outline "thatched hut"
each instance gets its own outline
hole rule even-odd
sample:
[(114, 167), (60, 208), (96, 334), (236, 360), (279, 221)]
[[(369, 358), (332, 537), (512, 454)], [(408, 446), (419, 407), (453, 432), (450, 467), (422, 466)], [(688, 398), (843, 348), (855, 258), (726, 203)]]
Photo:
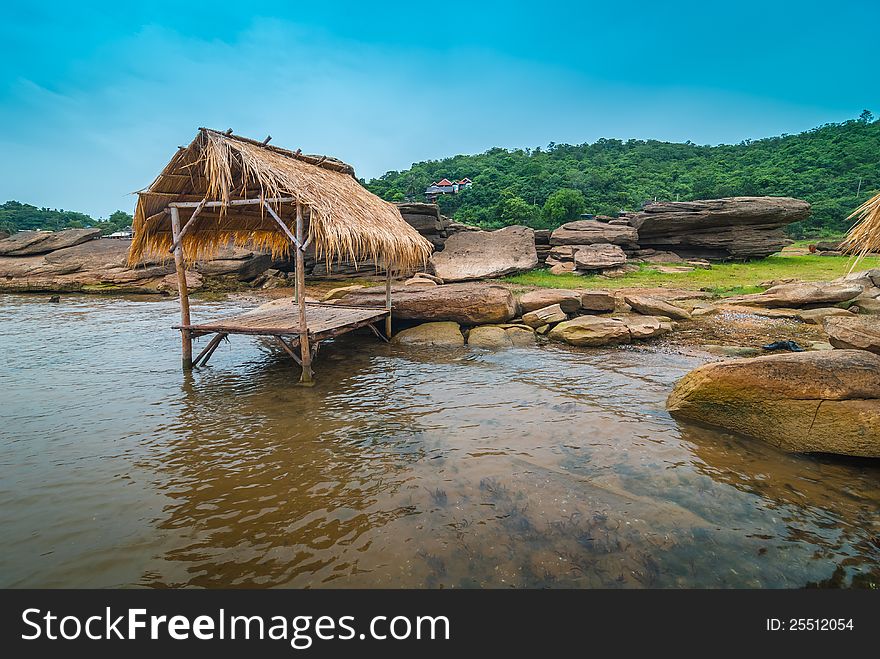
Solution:
[[(302, 366), (302, 383), (312, 382), (311, 359), (320, 341), (385, 318), (386, 334), (390, 334), (390, 278), (392, 270), (406, 270), (425, 263), (432, 246), (404, 221), (396, 207), (369, 192), (356, 180), (352, 167), (334, 158), (292, 151), (232, 134), (203, 128), (187, 147), (181, 147), (152, 184), (138, 195), (129, 260), (134, 264), (149, 255), (174, 255), (179, 283), (184, 368), (206, 362), (222, 338), (232, 333), (273, 335)], [(296, 254), (296, 305), (267, 314), (250, 314), (215, 323), (196, 325), (191, 324), (184, 264), (212, 256), (231, 243), (256, 247), (277, 255)], [(303, 252), (311, 244), (318, 259), (380, 263), (386, 270), (386, 308), (356, 309), (305, 302)], [(196, 359), (192, 361), (192, 337), (213, 333), (217, 334)]]
[(880, 252), (880, 193), (871, 198), (854, 211), (847, 219), (857, 218), (856, 222), (850, 230), (842, 245), (845, 250), (857, 255), (856, 263), (867, 254)]

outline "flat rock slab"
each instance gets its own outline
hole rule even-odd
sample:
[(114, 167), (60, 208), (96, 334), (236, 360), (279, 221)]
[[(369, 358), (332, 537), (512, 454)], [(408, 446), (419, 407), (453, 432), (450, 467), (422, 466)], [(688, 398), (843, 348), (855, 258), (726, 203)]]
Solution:
[(552, 232), (550, 238), (550, 244), (554, 246), (571, 245), (611, 244), (625, 247), (629, 249), (636, 249), (638, 245), (638, 232), (632, 226), (611, 225), (593, 220), (580, 220), (564, 224)]
[(464, 346), (465, 342), (458, 323), (452, 322), (429, 322), (403, 330), (393, 336), (392, 343), (402, 345), (414, 345), (444, 347), (459, 347)]
[(537, 328), (544, 325), (558, 323), (567, 320), (568, 317), (559, 304), (554, 304), (523, 314), (522, 320), (524, 324), (532, 328)]
[(625, 295), (624, 299), (627, 304), (635, 310), (640, 313), (648, 315), (655, 315), (666, 316), (673, 319), (680, 320), (689, 320), (691, 317), (690, 313), (683, 309), (667, 302), (646, 296), (630, 295)]
[(519, 301), (522, 312), (526, 313), (552, 305), (557, 304), (566, 313), (575, 313), (582, 307), (582, 294), (578, 291), (563, 289), (537, 289), (539, 290), (530, 291), (522, 295)]
[(586, 311), (593, 312), (609, 312), (614, 311), (616, 304), (616, 297), (611, 293), (604, 290), (593, 290), (589, 291), (585, 291), (581, 293), (581, 308)]
[(829, 342), (836, 348), (866, 350), (880, 355), (880, 318), (868, 315), (864, 316), (855, 316), (851, 315), (847, 317), (826, 317), (822, 325), (829, 338)]
[[(513, 295), (510, 290), (502, 286), (485, 283), (458, 283), (431, 287), (413, 286), (392, 286), (392, 317), (401, 320), (432, 321), (451, 321), (468, 325), (503, 323), (515, 318), (517, 306)], [(385, 289), (381, 285), (354, 291), (341, 298), (341, 303), (362, 306), (383, 307), (385, 303)]]
[[(33, 231), (18, 232), (0, 241), (0, 256), (28, 256), (42, 254), (73, 246), (92, 240), (100, 238), (101, 234), (101, 229), (69, 229), (55, 232)], [(122, 243), (127, 246), (127, 242), (117, 241)]]
[(778, 307), (785, 307), (790, 308), (820, 305), (831, 305), (852, 300), (861, 294), (865, 288), (859, 283), (844, 281), (832, 282), (803, 282), (787, 283), (774, 286), (759, 294), (739, 296), (728, 298), (727, 302), (735, 304), (759, 306), (771, 308)]
[(679, 381), (667, 401), (667, 408), (673, 416), (723, 428), (763, 440), (790, 452), (821, 452), (868, 457), (880, 457), (880, 357), (861, 350), (828, 350), (797, 353), (787, 353), (708, 364), (695, 369)]
[(499, 277), (536, 268), (538, 263), (533, 229), (521, 226), (511, 226), (495, 231), (462, 232), (454, 234), (446, 241), (443, 251), (432, 255), (430, 262), (436, 276), (447, 282), (452, 282)]

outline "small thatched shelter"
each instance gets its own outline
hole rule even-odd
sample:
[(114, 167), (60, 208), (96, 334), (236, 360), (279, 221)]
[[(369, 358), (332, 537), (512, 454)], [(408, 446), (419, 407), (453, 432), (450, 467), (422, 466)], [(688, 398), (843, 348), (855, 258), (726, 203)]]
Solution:
[(846, 251), (853, 253), (857, 255), (856, 263), (867, 254), (871, 253), (880, 252), (880, 194), (877, 194), (856, 209), (847, 219), (857, 218), (856, 222), (850, 230), (842, 245)]
[[(396, 207), (367, 191), (356, 179), (352, 167), (328, 156), (312, 156), (274, 146), (231, 134), (202, 128), (192, 142), (178, 151), (151, 185), (140, 192), (133, 223), (134, 234), (128, 260), (134, 265), (146, 256), (174, 254), (180, 289), (184, 367), (192, 367), (191, 337), (214, 332), (218, 334), (194, 362), (207, 361), (220, 339), (231, 333), (265, 334), (275, 336), (293, 357), (295, 351), (282, 339), (284, 335), (297, 336), (304, 382), (311, 382), (311, 354), (319, 341), (365, 323), (362, 313), (340, 314), (338, 304), (333, 312), (305, 302), (303, 253), (310, 244), (320, 260), (371, 261), (386, 268), (386, 307), (381, 311), (386, 320), (386, 333), (390, 333), (390, 271), (405, 270), (425, 263), (433, 247), (404, 221)], [(185, 275), (185, 263), (212, 256), (231, 243), (263, 249), (279, 256), (295, 252), (298, 318), (263, 318), (259, 327), (251, 316), (244, 325), (239, 321), (199, 326), (191, 325)]]

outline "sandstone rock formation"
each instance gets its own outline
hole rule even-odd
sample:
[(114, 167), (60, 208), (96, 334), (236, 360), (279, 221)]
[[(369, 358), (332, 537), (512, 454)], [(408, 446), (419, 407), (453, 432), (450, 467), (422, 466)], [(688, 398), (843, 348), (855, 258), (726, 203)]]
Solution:
[(533, 230), (522, 226), (511, 226), (495, 231), (464, 232), (454, 235), (448, 239), (442, 252), (435, 253), (430, 260), (434, 273), (445, 281), (449, 282), (498, 277), (535, 268), (538, 263)]
[(673, 416), (723, 428), (767, 441), (785, 450), (795, 452), (825, 452), (868, 457), (880, 457), (880, 357), (860, 349), (776, 354), (762, 357), (707, 364), (689, 373), (677, 383), (667, 402), (667, 408)]
[(647, 204), (641, 212), (630, 215), (630, 222), (637, 229), (639, 247), (670, 251), (687, 258), (729, 259), (763, 258), (783, 248), (788, 242), (782, 231), (787, 224), (807, 218), (810, 213), (810, 205), (805, 201), (784, 197), (737, 197), (686, 202), (656, 202)]
[(595, 316), (582, 316), (557, 324), (548, 334), (549, 338), (577, 346), (602, 346), (616, 344), (629, 343), (633, 340), (642, 340), (663, 335), (671, 330), (671, 324), (656, 317), (631, 314), (623, 314), (610, 318)]
[(620, 267), (626, 264), (627, 257), (623, 250), (617, 245), (607, 244), (593, 244), (579, 247), (574, 251), (574, 261), (576, 269), (589, 271), (598, 270), (603, 270)]
[(24, 231), (16, 233), (0, 241), (0, 256), (30, 256), (47, 253), (73, 246), (92, 240), (100, 238), (101, 234), (100, 229), (68, 229), (56, 232), (42, 231)]
[(850, 314), (849, 317), (825, 317), (823, 327), (829, 337), (829, 341), (835, 348), (848, 349), (858, 349), (880, 354), (880, 318), (871, 315), (855, 316)]
[(545, 325), (558, 323), (567, 320), (568, 317), (559, 304), (555, 304), (525, 313), (522, 318), (523, 324), (533, 328), (537, 328)]
[(558, 304), (565, 313), (575, 313), (581, 308), (582, 302), (582, 295), (577, 291), (561, 289), (537, 289), (539, 290), (530, 291), (522, 295), (519, 301), (522, 312), (526, 313), (555, 304)]
[[(394, 319), (429, 321), (451, 321), (468, 325), (504, 323), (516, 316), (517, 306), (511, 291), (503, 286), (479, 283), (462, 283), (429, 287), (414, 287), (392, 286), (392, 315)], [(385, 307), (385, 287), (378, 286), (354, 291), (341, 298), (342, 303), (360, 306), (372, 306)]]
[(564, 224), (551, 233), (550, 246), (576, 245), (610, 244), (633, 250), (638, 248), (638, 234), (635, 228), (628, 226), (613, 225), (593, 220), (580, 220)]
[(812, 305), (819, 306), (830, 305), (851, 300), (863, 293), (863, 286), (859, 283), (852, 281), (834, 281), (832, 282), (800, 282), (781, 284), (774, 286), (759, 294), (746, 295), (728, 298), (726, 302), (733, 304), (756, 306), (771, 308), (778, 307), (792, 308)]
[(507, 325), (483, 325), (472, 328), (468, 333), (467, 342), (469, 346), (487, 348), (501, 348), (519, 346), (525, 347), (535, 345), (535, 332), (531, 328), (520, 325)]
[(625, 295), (624, 299), (627, 304), (639, 313), (650, 315), (655, 315), (666, 316), (673, 319), (682, 320), (687, 320), (692, 317), (687, 311), (670, 303), (647, 296), (633, 295)]
[(458, 323), (452, 322), (428, 322), (401, 331), (394, 335), (392, 343), (403, 345), (415, 345), (441, 347), (459, 347), (464, 346), (464, 337), (461, 332)]
[(586, 311), (591, 312), (607, 312), (614, 311), (616, 304), (616, 299), (614, 295), (607, 291), (599, 290), (584, 291), (581, 295), (581, 308)]

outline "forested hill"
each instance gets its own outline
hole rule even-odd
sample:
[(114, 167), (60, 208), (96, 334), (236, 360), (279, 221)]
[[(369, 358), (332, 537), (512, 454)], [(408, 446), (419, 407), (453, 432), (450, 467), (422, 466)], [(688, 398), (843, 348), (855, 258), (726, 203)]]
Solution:
[(40, 208), (16, 201), (10, 200), (0, 205), (0, 231), (11, 233), (21, 230), (34, 230), (38, 229), (55, 231), (66, 228), (80, 228), (91, 227), (100, 228), (105, 235), (126, 227), (132, 225), (132, 215), (118, 210), (105, 219), (96, 219), (86, 214), (73, 211), (44, 208)]
[(552, 228), (584, 212), (609, 215), (622, 210), (638, 210), (646, 200), (687, 200), (746, 195), (790, 196), (805, 199), (813, 205), (813, 217), (791, 228), (792, 234), (813, 236), (847, 230), (849, 213), (880, 188), (880, 123), (866, 110), (859, 119), (821, 126), (807, 132), (719, 146), (654, 141), (602, 139), (587, 145), (551, 144), (545, 148), (507, 150), (498, 147), (478, 155), (460, 155), (440, 160), (417, 163), (404, 172), (391, 171), (365, 185), (388, 201), (421, 200), (424, 187), (439, 179), (472, 179), (473, 185), (460, 194), (440, 197), (442, 211), (456, 220), (492, 228), (510, 224), (524, 224), (537, 228)]

